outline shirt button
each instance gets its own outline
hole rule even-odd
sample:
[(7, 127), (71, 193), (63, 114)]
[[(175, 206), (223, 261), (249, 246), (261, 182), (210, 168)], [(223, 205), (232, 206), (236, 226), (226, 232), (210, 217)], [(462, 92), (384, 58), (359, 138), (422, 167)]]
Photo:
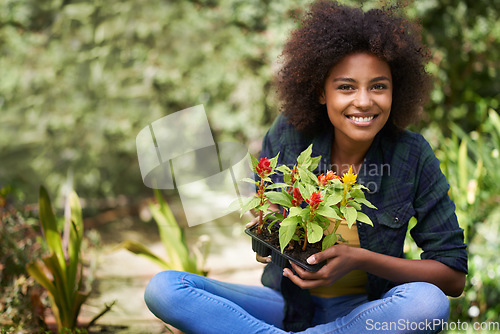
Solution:
[(397, 217), (395, 217), (393, 221), (394, 223), (398, 223), (399, 222), (399, 218)]

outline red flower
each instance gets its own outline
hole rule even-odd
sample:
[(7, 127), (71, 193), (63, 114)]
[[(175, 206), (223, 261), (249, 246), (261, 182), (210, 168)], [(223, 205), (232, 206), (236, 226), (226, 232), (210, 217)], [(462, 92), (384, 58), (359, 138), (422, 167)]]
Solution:
[(317, 209), (317, 208), (322, 201), (321, 194), (320, 192), (313, 192), (310, 198), (305, 201), (310, 205), (312, 209)]
[(336, 175), (336, 173), (332, 171), (328, 171), (326, 175), (322, 174), (318, 176), (318, 181), (320, 185), (324, 185), (328, 184), (329, 181), (335, 178), (340, 179), (340, 177)]
[(270, 160), (266, 158), (261, 158), (257, 165), (256, 170), (259, 176), (264, 177), (272, 172), (272, 168), (270, 165)]
[(292, 205), (294, 206), (298, 206), (302, 203), (303, 199), (301, 194), (298, 188), (296, 187), (294, 187), (293, 190), (292, 195), (293, 193)]

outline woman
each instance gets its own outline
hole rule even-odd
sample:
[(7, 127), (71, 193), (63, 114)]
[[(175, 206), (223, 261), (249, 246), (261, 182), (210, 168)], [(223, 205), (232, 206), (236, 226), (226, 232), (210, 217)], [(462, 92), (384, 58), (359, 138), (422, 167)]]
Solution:
[[(261, 157), (273, 157), (280, 151), (280, 164), (292, 164), (302, 150), (313, 143), (313, 155), (323, 156), (317, 173), (332, 169), (341, 175), (352, 165), (358, 172), (358, 181), (370, 188), (366, 196), (379, 210), (365, 209), (374, 223), (373, 227), (358, 223), (350, 234), (345, 230), (350, 245), (336, 245), (310, 257), (307, 261), (312, 264), (326, 260), (327, 264), (316, 273), (308, 272), (293, 264), (282, 271), (272, 264), (267, 265), (261, 280), (266, 287), (250, 287), (219, 282), (187, 273), (163, 272), (154, 277), (146, 290), (145, 299), (150, 310), (161, 319), (188, 333), (283, 333), (287, 331), (310, 333), (416, 332), (423, 333), (438, 332), (448, 317), (449, 305), (446, 295), (457, 296), (463, 292), (467, 270), (466, 246), (454, 212), (454, 206), (447, 194), (449, 187), (430, 146), (420, 135), (403, 130), (415, 119), (429, 93), (430, 81), (424, 69), (428, 54), (418, 38), (418, 31), (412, 23), (388, 10), (371, 10), (367, 12), (342, 6), (330, 1), (315, 1), (299, 28), (293, 32), (283, 51), (283, 66), (277, 78), (278, 92), (284, 111), (276, 120), (264, 139)], [(414, 215), (418, 222), (411, 231), (412, 237), (423, 252), (420, 260), (404, 259), (403, 247), (409, 220)]]

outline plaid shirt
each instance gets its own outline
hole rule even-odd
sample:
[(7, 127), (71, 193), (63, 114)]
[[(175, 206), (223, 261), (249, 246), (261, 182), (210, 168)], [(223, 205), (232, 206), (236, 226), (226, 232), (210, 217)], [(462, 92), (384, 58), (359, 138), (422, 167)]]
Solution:
[[(357, 222), (358, 231), (361, 247), (379, 253), (404, 258), (403, 248), (409, 221), (412, 216), (416, 217), (417, 223), (410, 232), (417, 245), (423, 250), (421, 259), (432, 259), (443, 263), (454, 269), (467, 273), (467, 254), (463, 231), (458, 224), (455, 212), (455, 207), (448, 195), (449, 186), (440, 169), (439, 163), (427, 141), (419, 134), (406, 131), (396, 137), (392, 137), (379, 133), (375, 138), (366, 155), (358, 175), (358, 181), (370, 189), (365, 194), (367, 199), (379, 209), (363, 207), (362, 211), (370, 217), (374, 227)], [(278, 164), (285, 164), (293, 166), (298, 155), (312, 143), (313, 147), (312, 156), (323, 156), (315, 173), (322, 173), (330, 169), (331, 145), (333, 137), (333, 129), (318, 134), (312, 137), (302, 134), (289, 124), (284, 116), (280, 114), (264, 138), (261, 156), (271, 158), (280, 152)], [(371, 299), (378, 298), (396, 284), (368, 273), (369, 281), (368, 289)], [(263, 276), (263, 283), (272, 281), (272, 277), (265, 277), (266, 271)], [(277, 181), (279, 175), (273, 175)]]

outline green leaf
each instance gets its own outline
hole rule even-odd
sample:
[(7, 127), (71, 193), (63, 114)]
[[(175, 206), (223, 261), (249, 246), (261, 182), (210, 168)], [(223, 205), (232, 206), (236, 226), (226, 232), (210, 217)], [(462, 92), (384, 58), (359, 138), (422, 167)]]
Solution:
[(342, 194), (337, 192), (335, 192), (327, 196), (326, 197), (323, 202), (324, 202), (325, 206), (333, 206), (338, 204), (343, 198)]
[(67, 289), (74, 289), (78, 290), (78, 283), (80, 280), (78, 279), (79, 267), (81, 263), (80, 257), (81, 245), (83, 237), (84, 226), (83, 225), (82, 211), (79, 198), (76, 192), (72, 191), (69, 195), (67, 199), (69, 203), (71, 221), (70, 228), (70, 239), (68, 249), (69, 262), (67, 268)]
[(291, 207), (289, 211), (288, 217), (298, 216), (302, 216), (304, 211), (304, 210), (308, 210), (300, 207)]
[(278, 154), (274, 157), (270, 159), (269, 158), (270, 164), (270, 165), (273, 169), (273, 173), (274, 172), (274, 168), (276, 167), (278, 159), (280, 153), (278, 151)]
[(252, 197), (250, 197), (245, 200), (243, 200), (242, 210), (241, 215), (246, 212), (250, 211), (252, 209), (256, 208), (260, 203), (260, 199), (254, 196)]
[(357, 216), (358, 213), (354, 207), (342, 207), (341, 210), (348, 224), (349, 228), (355, 223)]
[(309, 171), (314, 171), (318, 166), (321, 159), (321, 156), (316, 156), (318, 157), (314, 157), (311, 159), (311, 163), (309, 167)]
[[(248, 198), (244, 198), (238, 197), (230, 203), (226, 210), (224, 212), (227, 214), (231, 213), (238, 210), (241, 210), (244, 203), (247, 199)], [(242, 216), (244, 212), (240, 212), (240, 217)]]
[(306, 168), (310, 165), (312, 161), (311, 157), (312, 149), (312, 143), (307, 149), (302, 152), (301, 153), (297, 159), (297, 164), (302, 166)]
[(255, 179), (248, 178), (244, 178), (239, 181), (246, 182), (258, 185), (259, 183), (260, 182), (253, 180)]
[(321, 215), (325, 217), (338, 219), (342, 219), (333, 208), (325, 205), (321, 206), (321, 204), (315, 212), (317, 214)]
[(258, 210), (265, 212), (267, 212), (269, 208), (271, 203), (268, 201), (267, 201), (262, 205), (259, 204), (256, 208)]
[(152, 215), (157, 225), (162, 243), (168, 256), (168, 261), (175, 270), (179, 270), (191, 272), (197, 272), (195, 261), (190, 256), (185, 236), (170, 208), (158, 190), (155, 190), (156, 205), (152, 203), (149, 206)]
[(55, 254), (57, 258), (61, 268), (65, 268), (66, 266), (60, 233), (59, 233), (55, 216), (53, 212), (50, 199), (48, 194), (45, 188), (41, 185), (39, 192), (39, 210), (40, 220), (43, 232), (49, 248), (51, 252)]
[(361, 212), (358, 212), (357, 215), (357, 220), (366, 224), (373, 226), (373, 224), (370, 218), (365, 214)]
[(251, 160), (251, 164), (250, 166), (251, 168), (254, 173), (257, 173), (256, 167), (257, 167), (259, 162), (258, 159), (251, 154), (250, 153)]
[(283, 173), (284, 174), (291, 174), (291, 170), (288, 166), (284, 165), (279, 165), (281, 166), (276, 167), (276, 170)]
[(297, 226), (297, 225), (300, 221), (300, 217), (294, 216), (296, 217), (288, 217), (283, 220), (280, 224), (279, 232), (279, 236), (280, 248), (282, 253), (285, 248), (292, 239), (295, 233)]
[(320, 241), (323, 236), (323, 229), (317, 224), (313, 222), (308, 222), (307, 225), (307, 234), (308, 242), (310, 243), (314, 243)]
[(292, 207), (291, 196), (286, 193), (282, 192), (278, 192), (272, 191), (267, 193), (266, 194), (266, 195), (271, 203), (277, 204), (282, 206), (286, 208), (288, 208)]
[(365, 196), (364, 192), (360, 189), (355, 188), (353, 187), (350, 192), (352, 198), (355, 199), (361, 198), (364, 199), (365, 197)]
[(361, 210), (361, 205), (355, 201), (351, 199), (352, 200), (348, 200), (347, 202), (350, 206), (354, 207), (357, 211)]
[(337, 241), (337, 236), (335, 233), (331, 233), (329, 234), (324, 236), (322, 243), (322, 250), (324, 250), (334, 245)]
[(43, 263), (39, 261), (35, 261), (28, 264), (26, 267), (28, 274), (47, 290), (49, 294), (55, 295), (56, 294), (56, 290), (54, 285), (52, 281), (46, 276)]
[(363, 198), (355, 198), (354, 201), (360, 204), (362, 204), (368, 207), (368, 208), (377, 209), (372, 203), (367, 200)]
[(301, 182), (304, 183), (317, 185), (318, 183), (318, 181), (316, 175), (315, 175), (307, 169), (302, 167), (298, 167), (298, 172)]
[(297, 186), (301, 194), (301, 196), (305, 199), (303, 200), (308, 199), (311, 197), (312, 193), (315, 190), (311, 191), (312, 190), (308, 187), (303, 185), (304, 184), (298, 183)]
[(291, 186), (287, 185), (289, 184), (283, 183), (276, 183), (268, 185), (267, 184), (266, 189), (269, 190), (283, 188), (285, 189)]
[(308, 170), (305, 170), (305, 174), (306, 174), (310, 181), (313, 185), (317, 186), (319, 182), (318, 183), (318, 178), (315, 174)]
[(143, 256), (147, 258), (153, 262), (159, 265), (166, 270), (173, 270), (174, 268), (166, 261), (155, 254), (148, 248), (144, 245), (138, 242), (127, 240), (122, 242), (119, 246), (135, 254)]
[(69, 305), (72, 304), (71, 300), (71, 296), (74, 290), (67, 286), (65, 267), (61, 267), (56, 256), (53, 252), (51, 255), (43, 258), (43, 262), (48, 270), (53, 276), (53, 281), (55, 288), (55, 293), (53, 294), (53, 298), (59, 310), (62, 322), (65, 322), (66, 315), (70, 309)]
[(291, 174), (289, 173), (284, 173), (283, 179), (284, 177), (284, 182), (287, 184), (291, 184)]
[(89, 296), (90, 295), (90, 291), (85, 293), (80, 291), (79, 291), (75, 293), (73, 306), (72, 313), (73, 317), (71, 320), (72, 326), (70, 327), (68, 325), (68, 328), (72, 328), (77, 324), (78, 315), (79, 315), (81, 307), (85, 302)]

